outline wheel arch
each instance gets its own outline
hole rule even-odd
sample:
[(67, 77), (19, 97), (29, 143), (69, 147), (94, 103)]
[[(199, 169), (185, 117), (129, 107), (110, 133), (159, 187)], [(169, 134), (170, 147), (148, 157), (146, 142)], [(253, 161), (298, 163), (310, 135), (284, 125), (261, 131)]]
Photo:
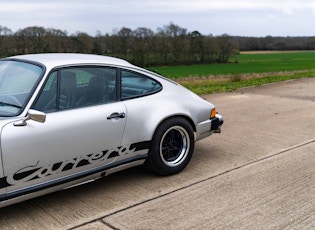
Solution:
[(183, 118), (188, 121), (192, 128), (195, 134), (196, 132), (196, 126), (192, 119), (192, 118), (185, 114), (173, 114), (173, 115), (165, 117), (163, 118), (165, 119), (160, 120), (160, 121), (156, 126), (152, 135), (151, 140), (154, 134), (158, 129), (161, 124), (170, 119), (177, 118)]

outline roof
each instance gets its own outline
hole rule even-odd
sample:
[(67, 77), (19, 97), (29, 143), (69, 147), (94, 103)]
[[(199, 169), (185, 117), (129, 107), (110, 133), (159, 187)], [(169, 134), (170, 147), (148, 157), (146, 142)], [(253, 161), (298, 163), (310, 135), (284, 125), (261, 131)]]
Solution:
[(32, 61), (37, 62), (43, 64), (48, 67), (52, 67), (65, 65), (80, 64), (103, 64), (123, 66), (134, 67), (136, 67), (126, 61), (121, 59), (112, 57), (97, 55), (89, 54), (67, 53), (44, 53), (42, 54), (33, 54), (21, 55), (9, 57), (9, 59), (15, 59)]

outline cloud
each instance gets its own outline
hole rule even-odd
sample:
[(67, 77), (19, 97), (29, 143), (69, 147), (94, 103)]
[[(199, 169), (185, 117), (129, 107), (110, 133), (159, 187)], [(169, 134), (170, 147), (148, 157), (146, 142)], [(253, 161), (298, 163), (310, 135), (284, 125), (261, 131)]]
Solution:
[[(253, 34), (259, 26), (259, 33), (266, 34), (270, 33), (271, 27), (275, 27), (274, 31), (280, 31), (286, 35), (291, 34), (295, 34), (301, 26), (313, 20), (315, 13), (315, 0), (225, 0), (134, 0), (130, 1), (122, 0), (56, 0), (52, 1), (32, 0), (27, 1), (23, 0), (1, 0), (0, 15), (0, 26), (6, 26), (14, 31), (29, 26), (35, 26), (52, 27), (57, 29), (66, 30), (70, 33), (77, 31), (87, 32), (92, 35), (98, 30), (109, 34), (115, 28), (120, 28), (124, 26), (134, 29), (141, 26), (155, 29), (169, 23), (171, 21), (189, 30), (198, 30), (205, 34), (211, 33), (216, 34), (228, 33), (229, 34)], [(310, 34), (312, 31), (305, 30), (304, 34)], [(291, 24), (293, 17), (295, 27)]]
[(268, 20), (271, 21), (276, 21), (277, 17), (276, 15), (272, 14), (268, 14), (267, 17)]
[(279, 10), (285, 12), (291, 12), (295, 9), (308, 8), (312, 1), (302, 0), (303, 1), (291, 0), (276, 0), (278, 1), (270, 0), (241, 0), (237, 1), (233, 0), (226, 0), (222, 1), (212, 0), (197, 0), (193, 1), (189, 0), (171, 0), (173, 1), (165, 0), (155, 0), (147, 1), (143, 0), (133, 1), (130, 3), (140, 3), (141, 7), (154, 11), (165, 10), (175, 12), (192, 12), (214, 10), (262, 10), (260, 9)]
[(70, 14), (82, 14), (92, 12), (98, 12), (103, 11), (104, 14), (116, 12), (118, 15), (120, 11), (123, 14), (167, 14), (171, 13), (176, 14), (191, 14), (201, 12), (232, 10), (236, 11), (259, 10), (263, 10), (278, 11), (287, 14), (291, 14), (298, 10), (312, 9), (315, 13), (315, 1), (305, 0), (276, 0), (241, 0), (237, 1), (233, 0), (193, 0), (195, 1), (187, 0), (135, 0), (131, 1), (119, 0), (108, 0), (104, 1), (100, 0), (93, 0), (89, 1), (83, 0), (60, 0), (48, 1), (34, 0), (30, 1), (16, 0), (2, 0), (0, 9), (0, 13), (19, 13), (32, 12), (36, 13), (53, 12), (57, 15), (61, 12), (67, 12)]

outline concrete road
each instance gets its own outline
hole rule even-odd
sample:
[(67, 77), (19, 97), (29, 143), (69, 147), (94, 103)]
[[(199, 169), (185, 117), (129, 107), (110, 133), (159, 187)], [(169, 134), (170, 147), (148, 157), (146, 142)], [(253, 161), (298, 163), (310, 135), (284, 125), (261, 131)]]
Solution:
[(315, 79), (304, 79), (254, 88), (243, 89), (232, 93), (206, 95), (205, 97), (215, 104), (226, 120), (221, 133), (196, 143), (194, 155), (189, 165), (182, 173), (169, 177), (158, 177), (148, 173), (140, 167), (118, 173), (89, 184), (45, 196), (4, 208), (0, 209), (0, 229), (75, 229), (79, 230), (94, 229), (315, 229)]

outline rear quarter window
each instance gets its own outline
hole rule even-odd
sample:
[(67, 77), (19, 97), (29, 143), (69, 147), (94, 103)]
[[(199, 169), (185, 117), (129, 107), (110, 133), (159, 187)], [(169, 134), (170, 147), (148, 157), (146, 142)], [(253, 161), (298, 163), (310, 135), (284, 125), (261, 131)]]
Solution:
[(139, 73), (125, 70), (121, 70), (121, 99), (128, 99), (132, 98), (139, 97), (155, 93), (161, 90), (162, 86), (159, 82), (145, 75), (143, 75)]

